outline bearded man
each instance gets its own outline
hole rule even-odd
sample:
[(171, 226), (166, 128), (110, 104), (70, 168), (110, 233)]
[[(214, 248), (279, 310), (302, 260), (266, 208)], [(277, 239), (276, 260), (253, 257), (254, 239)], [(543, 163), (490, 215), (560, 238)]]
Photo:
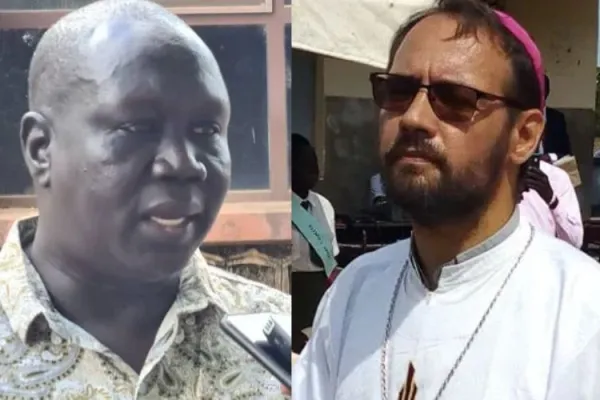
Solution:
[(388, 196), (413, 218), (413, 237), (360, 257), (344, 270), (320, 303), (311, 339), (293, 369), (293, 398), (317, 400), (398, 399), (406, 400), (457, 399), (465, 400), (506, 399), (588, 400), (600, 398), (600, 272), (596, 262), (566, 243), (538, 232), (518, 215), (519, 169), (535, 150), (544, 127), (544, 94), (543, 67), (539, 50), (525, 30), (512, 18), (476, 0), (441, 0), (430, 8), (413, 16), (395, 35), (386, 72), (371, 75), (374, 99), (380, 109), (380, 153)]

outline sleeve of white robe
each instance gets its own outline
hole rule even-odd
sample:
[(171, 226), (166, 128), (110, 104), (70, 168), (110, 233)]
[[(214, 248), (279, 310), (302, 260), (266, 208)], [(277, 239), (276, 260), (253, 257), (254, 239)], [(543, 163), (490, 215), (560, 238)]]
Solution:
[(322, 300), (318, 308), (313, 325), (312, 335), (303, 351), (294, 365), (292, 373), (292, 400), (330, 400), (334, 398), (335, 386), (332, 375), (333, 355), (330, 341), (331, 337), (331, 328), (329, 315), (330, 309), (331, 290), (328, 290)]
[(556, 370), (560, 371), (556, 377), (551, 377), (548, 395), (546, 400), (595, 400), (600, 399), (600, 331), (588, 343), (568, 365), (561, 366)]
[(323, 297), (319, 305), (312, 328), (312, 335), (303, 351), (294, 365), (292, 373), (292, 400), (333, 400), (336, 394), (339, 376), (340, 360), (346, 338), (346, 330), (353, 312), (354, 296), (366, 279), (378, 265), (374, 261), (374, 252), (359, 257), (341, 271), (339, 275)]

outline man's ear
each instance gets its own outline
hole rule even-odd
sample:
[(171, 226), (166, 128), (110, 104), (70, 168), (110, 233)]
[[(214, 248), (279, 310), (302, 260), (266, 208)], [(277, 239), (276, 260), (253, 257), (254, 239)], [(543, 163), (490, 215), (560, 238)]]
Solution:
[(42, 187), (48, 187), (50, 184), (50, 171), (51, 161), (50, 146), (52, 138), (52, 131), (48, 121), (44, 116), (37, 112), (29, 111), (21, 118), (20, 133), (21, 148), (28, 169), (35, 185)]
[(545, 124), (544, 117), (540, 110), (528, 110), (523, 112), (518, 116), (511, 134), (510, 152), (509, 156), (513, 164), (520, 165), (526, 162), (537, 149), (543, 133)]

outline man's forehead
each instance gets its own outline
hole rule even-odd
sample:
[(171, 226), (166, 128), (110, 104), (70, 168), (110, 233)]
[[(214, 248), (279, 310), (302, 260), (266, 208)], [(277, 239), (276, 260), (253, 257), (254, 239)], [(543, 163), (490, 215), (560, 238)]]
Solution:
[(200, 65), (201, 69), (208, 72), (214, 68), (214, 74), (218, 75), (218, 67), (210, 50), (193, 31), (182, 25), (161, 25), (154, 21), (141, 21), (120, 17), (101, 23), (93, 29), (89, 37), (82, 45), (82, 51), (86, 56), (86, 60), (93, 64), (93, 70), (101, 75), (111, 75), (119, 68), (129, 64), (152, 61), (167, 60), (177, 61), (184, 57), (186, 62)]
[(390, 72), (420, 75), (425, 75), (434, 79), (440, 79), (457, 80), (464, 84), (481, 85), (481, 79), (496, 79), (503, 82), (510, 70), (510, 64), (495, 41), (483, 30), (478, 31), (475, 35), (468, 35), (461, 37), (455, 37), (459, 26), (458, 22), (454, 17), (442, 14), (436, 14), (425, 18), (416, 25), (406, 36), (395, 55)]
[(127, 67), (123, 68), (123, 73), (117, 72), (110, 81), (101, 86), (102, 91), (123, 99), (138, 100), (168, 97), (168, 93), (185, 90), (188, 95), (192, 93), (214, 102), (228, 102), (227, 93), (221, 77), (197, 69), (194, 74), (183, 71), (179, 74), (172, 70), (166, 71), (162, 68), (146, 64), (143, 69), (132, 69), (131, 73), (127, 73)]
[(143, 21), (131, 22), (125, 19), (115, 19), (95, 28), (86, 43), (85, 65), (81, 72), (85, 80), (94, 82), (98, 88), (100, 100), (123, 98), (153, 99), (173, 86), (193, 88), (205, 98), (228, 102), (227, 91), (217, 64), (211, 52), (192, 31), (182, 30), (182, 32), (164, 29)]
[(205, 74), (192, 75), (187, 73), (176, 74), (172, 73), (166, 74), (159, 70), (153, 69), (144, 70), (134, 70), (130, 73), (117, 73), (112, 79), (97, 87), (95, 95), (95, 107), (116, 117), (120, 115), (124, 117), (131, 114), (158, 115), (166, 115), (195, 114), (199, 117), (203, 116), (208, 117), (218, 116), (229, 120), (230, 106), (228, 95), (224, 84), (221, 80)]

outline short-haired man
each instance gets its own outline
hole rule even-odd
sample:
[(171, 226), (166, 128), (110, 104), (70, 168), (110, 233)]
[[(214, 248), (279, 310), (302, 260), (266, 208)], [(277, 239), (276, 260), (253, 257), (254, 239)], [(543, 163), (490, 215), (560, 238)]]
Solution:
[(539, 232), (518, 217), (519, 169), (535, 150), (544, 126), (543, 68), (540, 53), (527, 32), (508, 15), (495, 11), (479, 0), (441, 0), (405, 23), (394, 37), (387, 71), (371, 75), (374, 99), (381, 109), (379, 149), (389, 198), (401, 205), (413, 220), (413, 237), (362, 256), (344, 270), (321, 302), (310, 341), (293, 368), (293, 396), (299, 400), (432, 399), (590, 400), (600, 398), (600, 268), (595, 261), (568, 244)]
[[(335, 210), (328, 199), (313, 190), (318, 183), (319, 175), (319, 167), (316, 153), (310, 142), (300, 134), (294, 133), (291, 138), (291, 148), (292, 170), (291, 177), (293, 195), (302, 208), (293, 208), (292, 235), (292, 261), (291, 270), (293, 319), (292, 324), (292, 345), (294, 351), (299, 352), (304, 346), (306, 342), (306, 337), (303, 331), (311, 325), (319, 302), (326, 290), (328, 281), (325, 271), (327, 259), (323, 259), (316, 250), (321, 244), (327, 247), (334, 258), (340, 253), (336, 237), (335, 224)], [(318, 235), (312, 234), (314, 228)]]
[(111, 0), (97, 2), (68, 14), (44, 34), (34, 54), (29, 73), (29, 111), (23, 116), (20, 133), (24, 157), (37, 194), (39, 217), (16, 222), (0, 253), (0, 397), (42, 399), (136, 399), (261, 398), (280, 395), (279, 385), (220, 331), (219, 322), (225, 312), (290, 311), (290, 300), (285, 294), (207, 266), (198, 249), (215, 219), (227, 191), (231, 174), (227, 135), (230, 112), (229, 97), (216, 60), (205, 44), (183, 21), (156, 4), (141, 0)]

